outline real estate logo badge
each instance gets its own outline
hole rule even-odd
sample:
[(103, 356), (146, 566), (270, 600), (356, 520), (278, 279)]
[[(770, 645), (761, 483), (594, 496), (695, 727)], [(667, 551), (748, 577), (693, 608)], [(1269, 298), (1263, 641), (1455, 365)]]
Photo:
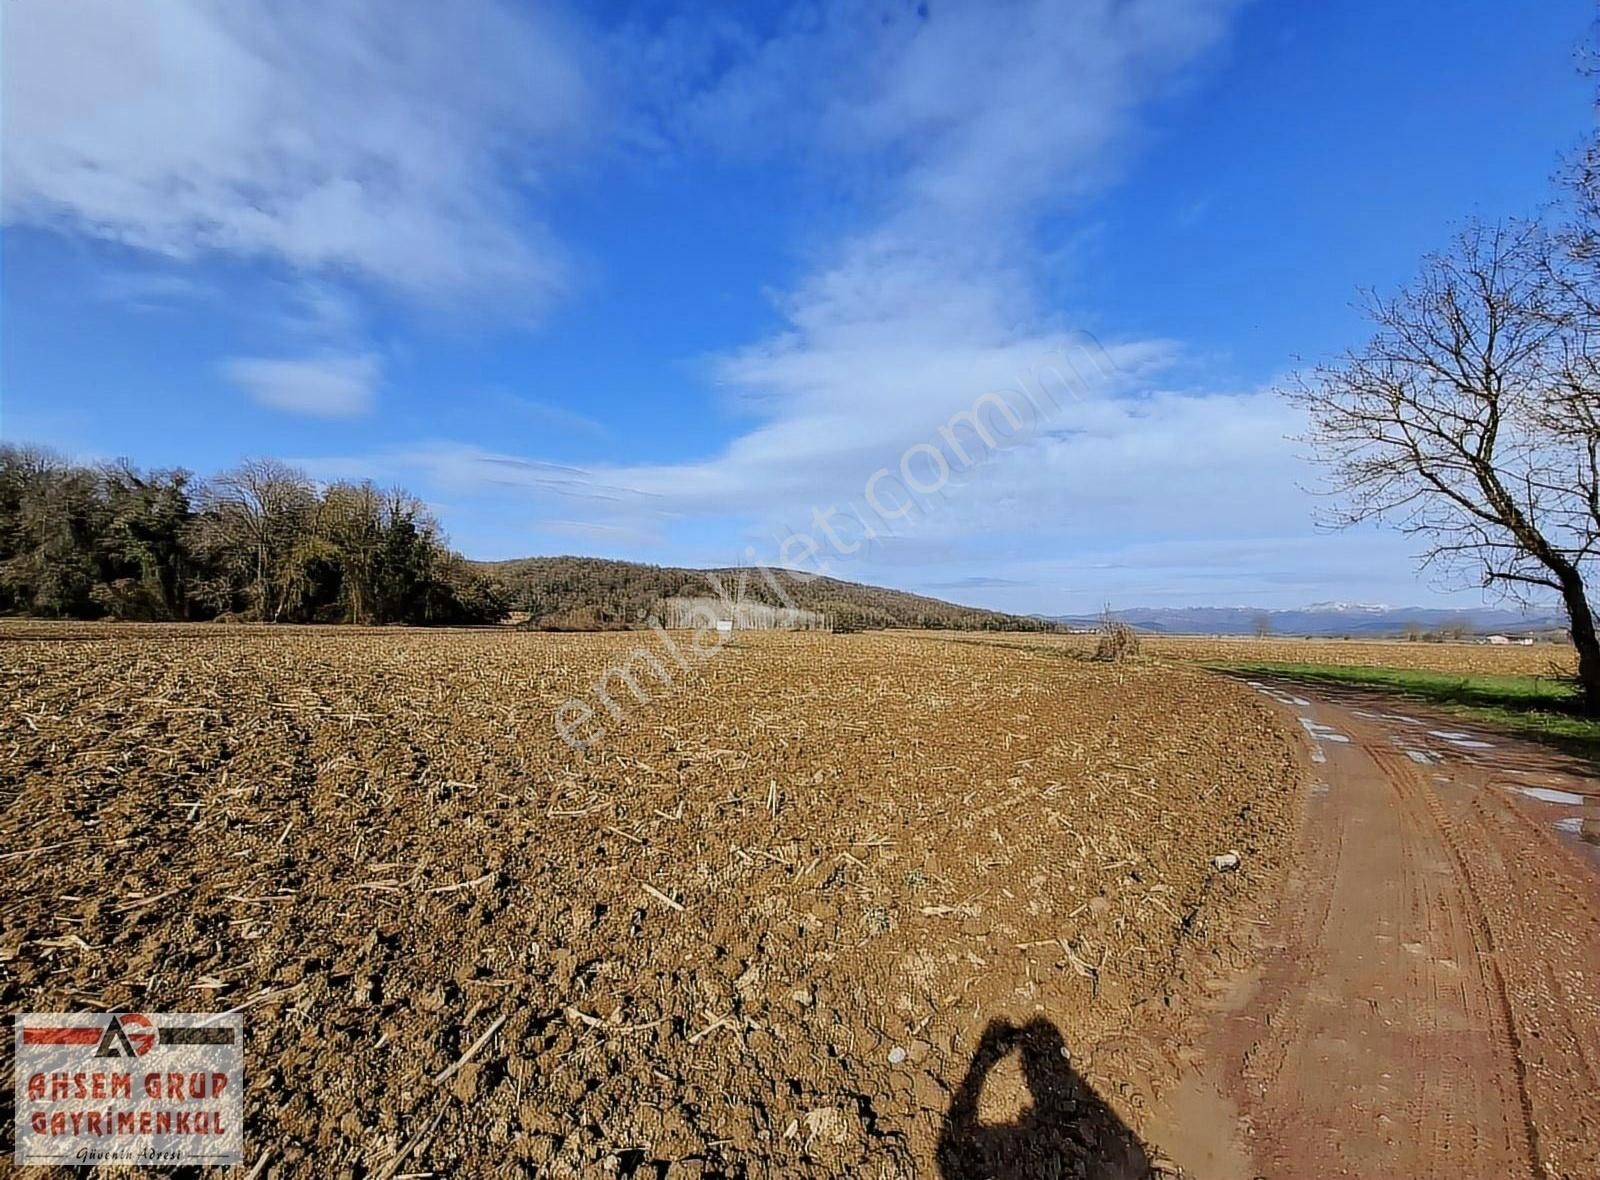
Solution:
[(242, 1016), (238, 1014), (26, 1013), (15, 1016), (15, 1164), (77, 1166), (109, 1163), (159, 1165), (242, 1164), (243, 1066)]

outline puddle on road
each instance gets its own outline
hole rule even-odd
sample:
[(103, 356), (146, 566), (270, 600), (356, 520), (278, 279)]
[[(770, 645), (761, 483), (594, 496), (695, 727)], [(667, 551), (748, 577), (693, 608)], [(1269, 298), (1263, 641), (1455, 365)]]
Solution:
[(1559, 832), (1589, 845), (1600, 846), (1600, 814), (1592, 816), (1576, 816), (1559, 819), (1554, 825)]
[(1327, 762), (1327, 756), (1322, 744), (1325, 741), (1349, 744), (1350, 738), (1332, 727), (1301, 715), (1298, 720), (1311, 739), (1311, 758), (1314, 763), (1323, 764)]
[(1409, 739), (1400, 735), (1391, 735), (1389, 740), (1391, 745), (1403, 752), (1410, 760), (1419, 765), (1428, 766), (1437, 765), (1443, 762), (1443, 758), (1437, 753), (1425, 748), (1420, 749), (1407, 744)]
[(1334, 727), (1307, 717), (1302, 716), (1298, 718), (1300, 723), (1315, 740), (1349, 743), (1351, 739), (1340, 732)]
[(1585, 798), (1582, 794), (1543, 787), (1514, 787), (1515, 790), (1524, 795), (1546, 803), (1570, 806), (1584, 806)]
[[(1582, 809), (1582, 814), (1561, 816), (1549, 822), (1559, 834), (1600, 850), (1600, 794), (1589, 795), (1543, 786), (1523, 786), (1504, 782), (1501, 786), (1540, 803), (1554, 807)], [(1350, 744), (1352, 739), (1337, 728), (1301, 714), (1296, 718), (1310, 739), (1312, 763), (1325, 764), (1329, 759), (1322, 743)], [(1461, 751), (1496, 749), (1496, 744), (1468, 731), (1426, 729), (1426, 735)], [(1440, 766), (1446, 762), (1443, 752), (1410, 744), (1418, 739), (1389, 734), (1390, 743), (1418, 766)], [(1246, 681), (1248, 686), (1279, 704), (1301, 708), (1312, 708), (1312, 702), (1260, 681)], [(1424, 729), (1428, 723), (1404, 714), (1349, 708), (1350, 715), (1364, 720), (1396, 723)], [(1328, 794), (1328, 783), (1314, 780), (1310, 789), (1315, 797)], [(1432, 777), (1436, 783), (1449, 784), (1455, 780), (1449, 774), (1435, 773)], [(1506, 768), (1506, 773), (1533, 778), (1533, 772)], [(1466, 755), (1464, 761), (1476, 765), (1480, 760)]]
[(1399, 714), (1361, 710), (1352, 708), (1350, 712), (1357, 717), (1369, 720), (1398, 722), (1414, 726), (1420, 726), (1424, 724), (1421, 720), (1408, 716)]
[(1267, 696), (1281, 704), (1305, 708), (1311, 706), (1312, 702), (1305, 698), (1287, 693), (1274, 687), (1258, 681), (1246, 681), (1247, 685), (1263, 695)]
[[(1351, 739), (1333, 727), (1316, 721), (1308, 716), (1299, 716), (1298, 720), (1310, 739), (1310, 756), (1313, 763), (1319, 765), (1326, 764), (1328, 759), (1322, 742), (1349, 743)], [(1275, 687), (1256, 680), (1247, 680), (1247, 686), (1281, 705), (1302, 708), (1312, 708), (1312, 702), (1305, 698), (1284, 692)]]
[[(1566, 811), (1577, 810), (1579, 814), (1567, 814), (1550, 821), (1555, 830), (1563, 836), (1574, 839), (1586, 845), (1600, 847), (1600, 793), (1589, 794), (1547, 786), (1528, 786), (1512, 783), (1501, 783), (1503, 788), (1544, 805)], [(1528, 772), (1514, 772), (1527, 777)]]
[(1430, 730), (1428, 735), (1438, 738), (1458, 747), (1468, 749), (1493, 749), (1494, 745), (1469, 733), (1452, 731)]

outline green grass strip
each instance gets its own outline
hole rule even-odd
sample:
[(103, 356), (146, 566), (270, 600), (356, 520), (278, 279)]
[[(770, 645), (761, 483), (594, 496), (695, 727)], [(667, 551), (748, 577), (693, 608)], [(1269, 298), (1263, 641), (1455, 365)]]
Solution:
[(1547, 742), (1594, 760), (1600, 760), (1600, 720), (1580, 716), (1577, 688), (1571, 681), (1547, 677), (1491, 675), (1462, 675), (1436, 671), (1291, 662), (1208, 662), (1203, 665), (1211, 670), (1261, 677), (1277, 677), (1305, 683), (1381, 690), (1425, 703), (1455, 715)]

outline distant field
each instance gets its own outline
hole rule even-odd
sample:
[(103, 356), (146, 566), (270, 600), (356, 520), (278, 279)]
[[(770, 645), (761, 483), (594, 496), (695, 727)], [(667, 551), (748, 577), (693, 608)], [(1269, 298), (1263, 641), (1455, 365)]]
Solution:
[[(1470, 675), (1561, 677), (1573, 675), (1576, 664), (1575, 650), (1568, 644), (1538, 644), (1531, 646), (1496, 646), (1480, 643), (1428, 643), (1397, 640), (1336, 640), (1327, 638), (1176, 636), (1141, 635), (1142, 652), (1146, 657), (1209, 664), (1243, 664), (1284, 663), (1398, 669)], [(1094, 635), (985, 634), (961, 638), (1038, 650), (1059, 650), (1088, 654), (1094, 649)]]
[[(1253, 676), (1290, 678), (1311, 684), (1394, 692), (1462, 717), (1543, 740), (1585, 757), (1600, 757), (1600, 723), (1575, 715), (1576, 692), (1570, 679), (1575, 670), (1576, 652), (1568, 645), (1501, 646), (1478, 643), (1416, 643), (1404, 641), (1346, 641), (1329, 639), (1141, 636), (1144, 662), (1196, 663), (1213, 670)], [(951, 639), (956, 642), (977, 642), (1081, 656), (1093, 653), (1094, 635), (987, 635)]]
[(1480, 643), (1432, 643), (1373, 640), (1350, 641), (1315, 638), (1146, 637), (1145, 651), (1154, 656), (1200, 662), (1256, 663), (1267, 662), (1362, 667), (1381, 667), (1471, 675), (1535, 676), (1570, 676), (1575, 670), (1576, 653), (1570, 645), (1496, 646)]

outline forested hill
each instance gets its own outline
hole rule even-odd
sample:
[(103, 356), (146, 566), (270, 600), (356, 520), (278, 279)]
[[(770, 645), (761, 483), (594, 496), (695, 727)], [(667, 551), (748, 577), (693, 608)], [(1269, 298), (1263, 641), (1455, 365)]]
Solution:
[(769, 571), (789, 601), (777, 594), (760, 568), (688, 569), (576, 556), (555, 556), (475, 563), (497, 585), (513, 610), (527, 613), (531, 627), (584, 630), (635, 627), (666, 597), (718, 597), (715, 580), (729, 598), (737, 598), (742, 582), (744, 599), (774, 606), (792, 606), (829, 615), (836, 629), (895, 627), (983, 630), (1050, 630), (1055, 625), (1043, 620), (964, 606), (920, 595), (826, 577), (801, 576), (785, 570)]
[(521, 611), (533, 627), (587, 630), (642, 626), (665, 598), (711, 597), (819, 612), (839, 630), (897, 626), (993, 630), (1054, 629), (1054, 624), (845, 581), (773, 570), (781, 595), (761, 569), (690, 570), (581, 557), (531, 558), (490, 563), (469, 561), (449, 548), (437, 523), (420, 500), (399, 488), (380, 490), (369, 482), (319, 483), (297, 468), (272, 459), (251, 460), (202, 480), (181, 469), (143, 471), (125, 460), (86, 466), (37, 447), (0, 443), (0, 614), (159, 621), (221, 620), (323, 623), (473, 624), (498, 622)]

